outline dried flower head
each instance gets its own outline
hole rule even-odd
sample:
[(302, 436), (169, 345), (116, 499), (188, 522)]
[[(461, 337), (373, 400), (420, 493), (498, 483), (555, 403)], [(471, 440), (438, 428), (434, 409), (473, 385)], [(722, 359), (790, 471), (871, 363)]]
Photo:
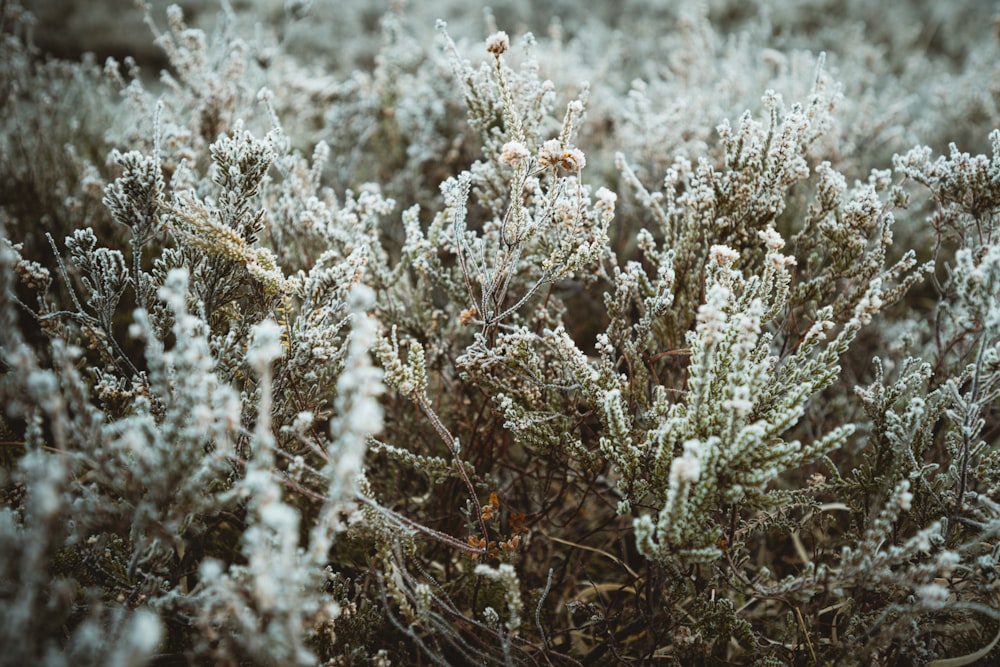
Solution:
[(559, 154), (559, 166), (567, 171), (577, 172), (583, 169), (586, 164), (585, 154), (580, 150), (574, 147), (569, 147)]
[(466, 326), (474, 321), (476, 317), (478, 317), (478, 309), (474, 306), (468, 309), (464, 309), (460, 314), (460, 322), (461, 326)]
[(785, 243), (784, 239), (781, 236), (774, 228), (770, 226), (766, 229), (758, 232), (758, 236), (764, 243), (769, 250), (779, 250), (784, 247)]
[(562, 151), (561, 143), (555, 139), (551, 139), (544, 142), (539, 152), (538, 163), (541, 167), (546, 168), (557, 166), (559, 161), (559, 156)]
[(552, 139), (544, 142), (539, 152), (538, 161), (539, 165), (544, 168), (558, 167), (571, 172), (577, 172), (583, 169), (587, 163), (584, 153), (576, 147), (570, 146), (564, 146), (558, 139)]
[(486, 47), (488, 52), (494, 54), (495, 56), (499, 56), (508, 51), (510, 43), (507, 33), (503, 31), (499, 31), (489, 36), (486, 41)]
[(725, 245), (717, 244), (710, 247), (710, 261), (721, 266), (731, 266), (739, 257), (739, 253), (735, 250)]
[(512, 168), (517, 168), (526, 162), (532, 156), (527, 147), (521, 141), (510, 141), (503, 145), (500, 157), (501, 162)]

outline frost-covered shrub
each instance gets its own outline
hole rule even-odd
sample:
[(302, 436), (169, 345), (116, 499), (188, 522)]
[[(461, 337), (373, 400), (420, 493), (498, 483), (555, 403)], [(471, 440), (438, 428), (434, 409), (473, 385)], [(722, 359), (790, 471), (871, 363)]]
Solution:
[[(716, 2), (689, 10), (638, 0), (595, 9), (503, 3), (479, 20), (456, 2), (451, 26), (396, 2), (384, 13), (349, 5), (340, 18), (369, 26), (345, 56), (301, 57), (329, 2), (227, 3), (213, 32), (193, 27), (177, 7), (147, 19), (168, 66), (158, 79), (131, 60), (55, 60), (33, 47), (30, 14), (3, 2), (0, 138), (0, 452), (0, 661), (4, 664), (873, 664), (967, 664), (1000, 656), (1000, 554), (1000, 134), (994, 73), (997, 46), (976, 3), (893, 8), (894, 32), (862, 40), (877, 18), (866, 3), (821, 3), (833, 21), (818, 28), (795, 6)], [(967, 26), (972, 41), (920, 30), (920, 16), (949, 32)]]

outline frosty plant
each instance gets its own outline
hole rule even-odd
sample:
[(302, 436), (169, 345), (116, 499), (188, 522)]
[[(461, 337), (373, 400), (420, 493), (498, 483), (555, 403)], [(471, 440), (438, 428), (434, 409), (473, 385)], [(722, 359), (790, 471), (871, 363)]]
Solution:
[[(443, 183), (441, 189), (447, 209), (442, 222), (451, 222), (450, 241), (457, 255), (470, 306), (466, 312), (469, 319), (480, 322), (487, 342), (492, 342), (500, 325), (517, 313), (540, 289), (596, 263), (606, 248), (608, 227), (614, 215), (615, 194), (602, 187), (596, 194), (597, 204), (592, 204), (590, 190), (581, 180), (586, 161), (583, 152), (571, 143), (585, 110), (583, 99), (572, 100), (567, 107), (558, 137), (543, 140), (537, 117), (548, 111), (546, 95), (538, 95), (535, 123), (527, 127), (516, 102), (503, 56), (509, 48), (509, 38), (502, 30), (489, 37), (486, 48), (493, 57), (493, 68), (475, 71), (461, 59), (449, 37), (448, 47), (458, 77), (465, 82), (471, 121), (483, 135), (484, 147), (493, 164), (479, 164), (479, 168)], [(481, 201), (494, 215), (478, 234), (467, 227), (469, 192), (474, 183), (482, 190)], [(503, 127), (488, 126), (483, 116), (499, 113)], [(496, 87), (497, 93), (492, 100), (483, 100), (483, 88)], [(540, 86), (527, 72), (520, 84)], [(522, 293), (511, 292), (515, 280), (526, 285)], [(481, 108), (490, 103), (500, 108)]]
[(616, 460), (647, 460), (653, 469), (647, 488), (663, 506), (657, 517), (642, 516), (635, 521), (637, 548), (648, 558), (664, 560), (675, 556), (688, 561), (711, 561), (722, 555), (716, 545), (722, 529), (706, 530), (707, 518), (721, 507), (768, 506), (768, 485), (784, 472), (811, 461), (843, 443), (855, 430), (846, 424), (810, 444), (782, 439), (803, 415), (807, 401), (837, 378), (837, 362), (875, 308), (869, 305), (880, 293), (880, 285), (874, 285), (864, 304), (832, 340), (826, 340), (833, 326), (828, 308), (820, 311), (793, 354), (780, 358), (774, 354), (773, 335), (765, 329), (786, 307), (793, 258), (780, 253), (785, 241), (771, 228), (760, 234), (766, 250), (763, 273), (746, 278), (738, 268), (739, 254), (727, 246), (712, 246), (706, 271), (705, 302), (698, 310), (696, 328), (686, 336), (690, 353), (686, 390), (681, 401), (671, 402), (667, 391), (658, 390), (650, 409), (658, 422), (634, 442), (620, 406), (620, 389), (612, 389), (608, 401), (608, 423), (613, 429), (601, 444)]
[[(808, 13), (727, 0), (693, 6), (627, 0), (551, 18), (549, 4), (502, 1), (474, 27), (462, 3), (433, 3), (453, 23), (435, 23), (425, 3), (394, 3), (378, 26), (365, 3), (245, 1), (206, 33), (176, 7), (146, 14), (168, 70), (154, 88), (149, 67), (131, 60), (66, 62), (36, 49), (28, 13), (11, 1), (0, 6), (0, 665), (577, 665), (957, 665), (1000, 660), (1000, 115), (995, 84), (1000, 47), (979, 1), (955, 0), (927, 15), (923, 2), (888, 8), (822, 0)], [(536, 24), (546, 37), (500, 30)]]

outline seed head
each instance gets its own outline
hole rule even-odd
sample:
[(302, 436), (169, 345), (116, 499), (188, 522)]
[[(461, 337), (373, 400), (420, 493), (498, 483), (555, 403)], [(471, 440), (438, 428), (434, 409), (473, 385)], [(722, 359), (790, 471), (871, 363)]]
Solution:
[(497, 56), (499, 56), (509, 50), (509, 38), (506, 32), (502, 31), (499, 31), (487, 37), (486, 44), (487, 51)]
[(527, 147), (522, 142), (516, 141), (510, 141), (503, 145), (500, 157), (501, 162), (515, 169), (530, 158), (531, 154)]

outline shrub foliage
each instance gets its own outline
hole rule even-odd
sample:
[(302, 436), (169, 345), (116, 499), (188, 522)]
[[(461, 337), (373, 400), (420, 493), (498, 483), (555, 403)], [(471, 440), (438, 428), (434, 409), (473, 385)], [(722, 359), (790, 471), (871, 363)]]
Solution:
[[(48, 59), (33, 46), (29, 13), (1, 1), (0, 122), (0, 453), (0, 663), (15, 665), (807, 664), (958, 665), (1000, 653), (1000, 140), (995, 37), (963, 50), (943, 37), (929, 43), (920, 66), (886, 58), (848, 29), (815, 37), (831, 59), (794, 41), (806, 22), (789, 7), (758, 24), (719, 8), (678, 15), (633, 2), (618, 19), (553, 23), (548, 38), (510, 37), (486, 15), (486, 42), (461, 39), (441, 21), (434, 39), (397, 4), (381, 20), (382, 43), (368, 69), (312, 69), (226, 7), (213, 33), (190, 27), (177, 7), (149, 25), (170, 66), (156, 82), (135, 62)], [(278, 25), (298, 29), (311, 4), (290, 2)], [(921, 35), (882, 36), (891, 47), (917, 49)], [(665, 21), (667, 36), (643, 31), (642, 11)]]

